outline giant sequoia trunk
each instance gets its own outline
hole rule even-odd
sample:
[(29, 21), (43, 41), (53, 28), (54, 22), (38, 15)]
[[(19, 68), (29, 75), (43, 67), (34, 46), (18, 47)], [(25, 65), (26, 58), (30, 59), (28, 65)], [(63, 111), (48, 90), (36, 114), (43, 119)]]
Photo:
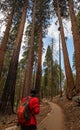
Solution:
[(35, 24), (35, 20), (36, 6), (36, 0), (34, 0), (33, 10), (32, 23), (31, 36), (30, 42), (30, 46), (29, 50), (28, 59), (27, 66), (25, 72), (25, 76), (23, 90), (23, 97), (29, 95), (30, 91), (30, 89), (32, 86), (32, 72), (33, 66), (34, 52), (34, 32)]
[(12, 19), (14, 14), (14, 8), (12, 8), (11, 12), (8, 18), (8, 22), (7, 23), (6, 28), (3, 39), (2, 38), (2, 42), (0, 48), (0, 77), (1, 79), (1, 75), (3, 67), (4, 58), (6, 51), (7, 44), (9, 35), (10, 28), (12, 23)]
[(36, 79), (35, 88), (37, 92), (37, 96), (40, 97), (40, 90), (41, 82), (42, 70), (42, 66), (41, 68), (42, 62), (42, 27), (40, 27), (39, 37), (39, 41), (38, 54), (38, 63), (37, 68)]
[(74, 87), (74, 82), (72, 73), (69, 60), (68, 55), (66, 44), (64, 36), (64, 32), (61, 18), (60, 9), (59, 4), (59, 0), (57, 0), (58, 14), (58, 18), (60, 27), (60, 31), (62, 43), (62, 45), (64, 60), (65, 69), (66, 79), (67, 86), (66, 90), (67, 98), (72, 99), (73, 92), (72, 91)]
[(76, 62), (76, 88), (77, 92), (79, 92), (80, 94), (80, 35), (77, 23), (76, 16), (75, 17), (74, 9), (73, 0), (69, 0), (69, 7), (71, 20), (72, 26), (72, 31), (74, 43), (75, 54)]
[(21, 43), (23, 33), (26, 17), (26, 13), (28, 2), (28, 0), (25, 0), (24, 6), (22, 14), (21, 21), (19, 28), (18, 33), (15, 44), (12, 57), (10, 64), (10, 65), (6, 81), (2, 96), (1, 101), (0, 108), (2, 113), (12, 113), (13, 111), (14, 96), (15, 90), (16, 76), (17, 72), (18, 62), (19, 55)]

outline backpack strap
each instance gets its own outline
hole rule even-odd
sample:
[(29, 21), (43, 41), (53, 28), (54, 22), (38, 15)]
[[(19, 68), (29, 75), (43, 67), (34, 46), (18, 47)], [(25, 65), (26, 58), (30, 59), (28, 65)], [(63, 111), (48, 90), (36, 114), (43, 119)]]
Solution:
[(28, 104), (29, 108), (30, 111), (32, 116), (33, 116), (35, 115), (31, 112), (33, 111), (31, 110), (29, 105), (30, 101), (33, 97), (29, 96), (25, 98), (27, 99), (26, 100)]
[(29, 96), (25, 98), (27, 99), (26, 100), (27, 104), (29, 103), (32, 98), (33, 97)]
[[(33, 98), (31, 96), (27, 96), (29, 97), (26, 97), (26, 102), (28, 105), (29, 106), (30, 100)], [(31, 112), (32, 114), (32, 109), (31, 111), (30, 106), (29, 109)]]

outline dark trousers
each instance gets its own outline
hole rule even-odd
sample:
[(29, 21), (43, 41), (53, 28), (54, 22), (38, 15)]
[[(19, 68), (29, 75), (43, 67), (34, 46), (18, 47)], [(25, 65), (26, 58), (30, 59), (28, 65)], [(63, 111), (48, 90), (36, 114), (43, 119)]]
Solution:
[(36, 130), (36, 126), (34, 125), (26, 126), (22, 126), (21, 124), (21, 130)]

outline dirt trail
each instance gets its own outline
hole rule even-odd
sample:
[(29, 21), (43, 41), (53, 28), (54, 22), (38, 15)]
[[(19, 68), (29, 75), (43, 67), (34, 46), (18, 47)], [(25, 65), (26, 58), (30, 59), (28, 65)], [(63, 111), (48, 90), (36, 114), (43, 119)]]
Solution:
[[(67, 130), (65, 129), (64, 120), (64, 116), (62, 111), (60, 107), (56, 104), (50, 102), (50, 105), (52, 110), (47, 116), (43, 121), (42, 119), (42, 122), (38, 125), (38, 129), (36, 130)], [(13, 126), (14, 127), (5, 128), (5, 130), (20, 130), (19, 127)]]
[(65, 129), (64, 120), (64, 116), (62, 111), (60, 107), (57, 105), (53, 103), (50, 103), (50, 105), (52, 109), (52, 110), (47, 116), (38, 126), (38, 130), (67, 130)]

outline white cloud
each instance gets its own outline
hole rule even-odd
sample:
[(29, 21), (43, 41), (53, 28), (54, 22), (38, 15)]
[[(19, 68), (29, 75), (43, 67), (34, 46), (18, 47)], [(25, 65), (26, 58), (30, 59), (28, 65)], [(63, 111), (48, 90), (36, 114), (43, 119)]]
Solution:
[(64, 32), (66, 37), (67, 35), (68, 38), (72, 37), (71, 25), (71, 21), (69, 20), (70, 21), (63, 20)]
[[(55, 23), (57, 19), (54, 19), (53, 17), (52, 22), (52, 23), (48, 29), (48, 35), (49, 37), (54, 39), (55, 41), (55, 46), (57, 52), (59, 49), (59, 34), (60, 32), (58, 30), (59, 25), (58, 24), (56, 25)], [(63, 20), (64, 33), (66, 37), (67, 36), (68, 38), (72, 37), (71, 26), (71, 22), (69, 21)]]
[(58, 25), (55, 25), (57, 19), (54, 19), (53, 17), (52, 22), (52, 23), (48, 29), (48, 35), (49, 37), (54, 39), (55, 41), (55, 50), (58, 51), (59, 47), (59, 36)]
[(25, 38), (25, 34), (26, 28), (28, 25), (27, 19), (25, 23), (24, 30), (22, 40), (20, 53), (19, 57), (19, 61), (22, 57), (23, 51), (23, 47), (22, 49), (23, 45), (26, 45), (24, 44)]
[(4, 19), (4, 16), (1, 12), (0, 10), (0, 36), (3, 36), (3, 32), (4, 32), (6, 27), (5, 26), (5, 21), (1, 21)]

